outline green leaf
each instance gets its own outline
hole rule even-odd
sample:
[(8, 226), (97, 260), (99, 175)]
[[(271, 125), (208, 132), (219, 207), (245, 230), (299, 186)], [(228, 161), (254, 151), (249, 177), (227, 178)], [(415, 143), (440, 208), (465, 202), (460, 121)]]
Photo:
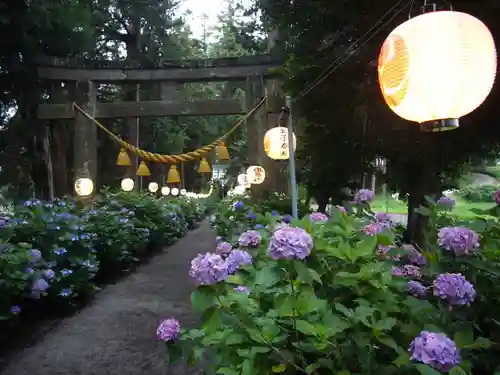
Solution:
[(368, 236), (367, 238), (357, 243), (352, 253), (351, 258), (352, 261), (356, 261), (357, 259), (362, 258), (371, 257), (375, 253), (375, 249), (377, 244), (377, 236)]
[(473, 344), (474, 342), (473, 334), (472, 330), (468, 330), (466, 331), (458, 332), (454, 334), (453, 340), (456, 344), (459, 349), (461, 349), (468, 346)]
[(317, 334), (317, 330), (313, 325), (306, 321), (302, 320), (298, 320), (295, 322), (297, 330), (307, 335), (314, 336), (318, 335)]
[(313, 372), (322, 366), (321, 365), (321, 364), (317, 362), (312, 364), (311, 364), (306, 367), (305, 370), (306, 373), (309, 374)]
[(408, 366), (410, 363), (410, 356), (408, 353), (404, 352), (401, 352), (397, 359), (393, 361), (394, 365), (398, 367), (399, 368)]
[(215, 304), (217, 300), (215, 292), (211, 287), (205, 286), (199, 286), (195, 291), (191, 293), (191, 301), (193, 309), (197, 311), (203, 311), (211, 307)]
[(243, 362), (242, 366), (241, 375), (255, 375), (254, 367), (254, 363), (253, 360), (249, 359), (245, 359)]
[(281, 281), (281, 277), (276, 270), (275, 267), (270, 265), (263, 268), (256, 272), (255, 284), (258, 285), (269, 288)]
[(422, 364), (419, 364), (415, 365), (416, 369), (423, 375), (441, 375), (441, 373), (435, 370), (429, 366), (427, 365)]
[(179, 360), (183, 357), (183, 352), (181, 346), (177, 343), (173, 342), (169, 341), (171, 342), (167, 342), (167, 362), (168, 364), (172, 364)]
[(385, 318), (379, 321), (374, 325), (374, 329), (382, 331), (390, 330), (396, 325), (397, 321), (395, 318), (387, 317), (389, 318)]
[(449, 371), (449, 375), (468, 375), (466, 371), (460, 367), (459, 366), (455, 366)]
[(231, 368), (225, 367), (224, 367), (217, 370), (216, 374), (229, 375), (239, 375), (239, 371), (236, 370)]
[(287, 368), (287, 364), (285, 363), (280, 363), (280, 364), (272, 366), (272, 372), (275, 373), (283, 373)]
[(475, 342), (469, 345), (466, 345), (462, 348), (471, 349), (485, 349), (489, 348), (494, 345), (495, 345), (495, 342), (494, 342), (482, 337), (478, 337)]

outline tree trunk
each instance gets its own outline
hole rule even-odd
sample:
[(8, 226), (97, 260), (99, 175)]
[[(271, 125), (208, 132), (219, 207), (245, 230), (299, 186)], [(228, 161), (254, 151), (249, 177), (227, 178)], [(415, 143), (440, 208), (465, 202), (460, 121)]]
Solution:
[(67, 146), (69, 142), (63, 123), (58, 124), (53, 122), (50, 127), (52, 144), (52, 163), (54, 179), (54, 195), (57, 197), (62, 197), (71, 194), (70, 185), (70, 180), (68, 176)]

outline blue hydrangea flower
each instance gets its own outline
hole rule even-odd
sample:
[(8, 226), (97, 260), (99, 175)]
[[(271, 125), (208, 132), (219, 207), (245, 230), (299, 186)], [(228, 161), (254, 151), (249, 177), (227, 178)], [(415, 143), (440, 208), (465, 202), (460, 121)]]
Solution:
[(234, 288), (234, 292), (235, 291), (239, 293), (243, 293), (249, 295), (251, 292), (249, 288), (244, 286), (238, 286)]
[(16, 315), (20, 313), (21, 311), (21, 307), (16, 305), (15, 305), (10, 308), (10, 310), (11, 314)]
[(36, 262), (40, 260), (42, 257), (42, 255), (40, 251), (36, 249), (31, 249), (29, 252), (30, 259), (32, 262)]
[(451, 210), (455, 207), (456, 203), (454, 199), (450, 197), (442, 196), (437, 202), (439, 206), (446, 210)]
[(252, 264), (253, 259), (251, 255), (247, 252), (242, 250), (234, 249), (229, 254), (226, 260), (227, 273), (233, 273), (241, 267), (247, 265)]
[(232, 245), (230, 243), (226, 242), (220, 242), (219, 244), (218, 242), (216, 249), (216, 253), (220, 255), (226, 255), (230, 253), (232, 249)]
[(248, 212), (247, 218), (251, 220), (255, 220), (256, 219), (256, 215), (252, 212)]
[(426, 295), (428, 288), (426, 287), (421, 283), (417, 281), (411, 280), (412, 281), (408, 281), (406, 288), (409, 293), (413, 296), (419, 298), (417, 297), (422, 297)]
[(234, 202), (232, 206), (234, 212), (235, 211), (240, 210), (244, 208), (244, 203), (241, 201), (237, 201), (235, 202)]
[(58, 248), (54, 250), (54, 253), (57, 255), (63, 255), (67, 253), (67, 250), (64, 248)]
[(72, 291), (73, 290), (65, 288), (67, 289), (62, 289), (59, 294), (63, 297), (68, 297), (72, 295)]

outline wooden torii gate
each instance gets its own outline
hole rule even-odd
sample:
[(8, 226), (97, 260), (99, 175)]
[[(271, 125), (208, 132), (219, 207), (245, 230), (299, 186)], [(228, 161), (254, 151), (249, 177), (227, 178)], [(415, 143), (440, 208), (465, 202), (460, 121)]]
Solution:
[[(265, 183), (258, 187), (258, 191), (264, 194), (276, 191), (283, 191), (287, 188), (280, 177), (280, 164), (268, 158), (263, 151), (263, 137), (268, 128), (275, 126), (283, 103), (278, 76), (273, 70), (282, 65), (283, 55), (278, 53), (230, 58), (223, 58), (199, 60), (167, 61), (160, 66), (137, 67), (129, 66), (125, 63), (95, 62), (47, 57), (39, 58), (37, 64), (37, 72), (40, 80), (56, 82), (64, 82), (68, 85), (70, 94), (65, 103), (39, 104), (37, 114), (39, 120), (50, 120), (73, 119), (75, 124), (74, 135), (74, 153), (74, 177), (81, 177), (83, 169), (88, 177), (97, 180), (97, 126), (87, 124), (89, 120), (73, 108), (72, 103), (74, 102), (95, 118), (125, 118), (129, 125), (139, 127), (139, 118), (144, 117), (233, 115), (246, 113), (251, 109), (267, 94), (267, 103), (252, 115), (247, 121), (247, 126), (249, 153), (249, 162), (263, 166), (267, 170)], [(245, 100), (217, 100), (183, 101), (179, 96), (179, 85), (191, 82), (222, 82), (233, 81), (246, 82)], [(137, 96), (135, 102), (122, 102), (100, 103), (96, 101), (96, 84), (104, 83), (116, 85), (150, 83), (161, 83), (161, 97), (153, 101), (140, 101)]]

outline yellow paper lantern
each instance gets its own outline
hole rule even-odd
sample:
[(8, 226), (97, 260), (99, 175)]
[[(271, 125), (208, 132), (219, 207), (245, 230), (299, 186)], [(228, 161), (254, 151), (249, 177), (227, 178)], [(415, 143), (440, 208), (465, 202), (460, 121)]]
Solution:
[(134, 188), (135, 183), (133, 179), (129, 178), (123, 178), (121, 182), (121, 189), (124, 191), (128, 192), (133, 190)]
[(117, 158), (116, 165), (121, 166), (130, 166), (132, 165), (131, 160), (125, 148), (121, 148)]
[(260, 184), (264, 182), (265, 178), (265, 170), (263, 167), (259, 166), (251, 166), (247, 169), (246, 173), (248, 181), (248, 183), (253, 184)]
[(151, 173), (148, 167), (144, 161), (141, 161), (141, 162), (136, 172), (136, 175), (139, 176), (150, 176), (151, 174)]
[(206, 158), (202, 158), (199, 165), (198, 172), (201, 173), (211, 173), (211, 168)]
[(179, 189), (177, 188), (173, 188), (171, 189), (171, 193), (173, 196), (177, 196), (179, 193)]
[(216, 150), (216, 156), (218, 160), (229, 160), (230, 158), (228, 150), (224, 142), (220, 142)]
[[(289, 148), (288, 129), (284, 127), (276, 127), (267, 131), (264, 137), (264, 150), (268, 156), (272, 159), (277, 160), (285, 160), (289, 158)], [(294, 133), (293, 136), (293, 149), (296, 150), (296, 138)]]
[(148, 189), (151, 193), (155, 193), (159, 190), (159, 186), (158, 183), (154, 182), (150, 182), (148, 185)]
[(171, 166), (168, 172), (167, 179), (167, 183), (172, 183), (170, 184), (176, 183), (180, 183), (181, 181), (181, 179), (178, 171), (176, 165), (171, 165)]
[(163, 186), (161, 189), (161, 193), (164, 197), (165, 196), (170, 194), (170, 188), (167, 186)]
[(89, 178), (80, 178), (75, 181), (74, 189), (77, 195), (81, 197), (87, 196), (91, 195), (94, 189), (94, 185), (93, 181)]
[(422, 123), (441, 121), (453, 123), (458, 126), (458, 118), (465, 116), (480, 106), (489, 94), (494, 84), (497, 66), (496, 50), (492, 34), (482, 22), (469, 14), (451, 11), (439, 11), (421, 15), (411, 19), (397, 27), (387, 38), (380, 53), (378, 65), (379, 82), (384, 99), (390, 108), (398, 115), (406, 120)]

